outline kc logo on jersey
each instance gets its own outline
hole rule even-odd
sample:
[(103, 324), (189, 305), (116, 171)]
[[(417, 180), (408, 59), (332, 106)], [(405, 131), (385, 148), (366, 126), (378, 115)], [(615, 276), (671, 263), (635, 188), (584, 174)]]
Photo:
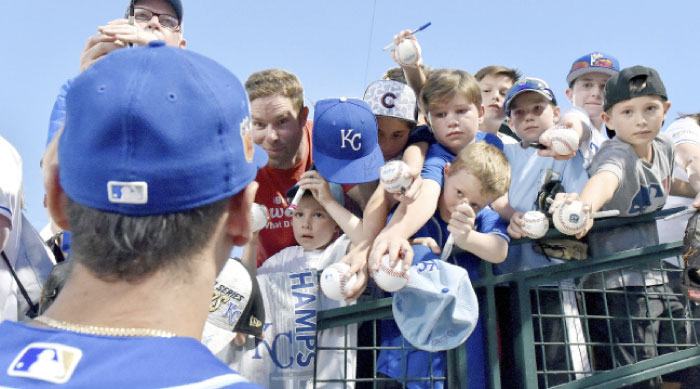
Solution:
[(76, 348), (54, 343), (31, 343), (20, 352), (8, 368), (7, 372), (8, 376), (23, 377), (55, 383), (60, 384), (67, 382), (71, 377), (82, 356), (82, 351)]

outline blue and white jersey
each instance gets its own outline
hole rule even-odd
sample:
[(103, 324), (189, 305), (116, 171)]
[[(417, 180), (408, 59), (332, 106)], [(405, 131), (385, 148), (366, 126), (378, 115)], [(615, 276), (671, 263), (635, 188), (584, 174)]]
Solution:
[(0, 387), (33, 388), (68, 387), (85, 388), (89, 387), (112, 388), (166, 388), (170, 387), (193, 388), (259, 388), (232, 370), (212, 355), (210, 351), (195, 339), (184, 337), (165, 338), (153, 337), (114, 337), (82, 334), (59, 330), (35, 327), (20, 323), (5, 321), (0, 324)]

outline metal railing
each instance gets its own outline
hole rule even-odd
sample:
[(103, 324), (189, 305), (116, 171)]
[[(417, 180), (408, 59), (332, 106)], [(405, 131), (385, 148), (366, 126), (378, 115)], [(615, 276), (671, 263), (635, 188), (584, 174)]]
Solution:
[[(682, 265), (680, 258), (682, 241), (650, 246), (579, 261), (570, 261), (543, 268), (495, 276), (491, 264), (482, 261), (480, 279), (471, 282), (480, 298), (480, 312), (483, 322), (488, 386), (492, 388), (511, 387), (612, 388), (643, 382), (674, 372), (700, 365), (700, 308), (687, 301), (678, 288)], [(462, 346), (445, 353), (445, 373), (418, 378), (407, 373), (402, 377), (387, 377), (377, 372), (377, 358), (379, 353), (389, 348), (381, 346), (379, 329), (382, 320), (392, 320), (391, 298), (384, 298), (328, 311), (319, 312), (317, 320), (318, 330), (358, 323), (365, 326), (358, 339), (358, 365), (365, 366), (336, 385), (360, 388), (389, 388), (406, 386), (468, 388), (469, 382), (465, 367), (469, 362), (469, 351)], [(661, 291), (645, 287), (617, 290), (583, 288), (578, 279), (603, 272), (646, 268), (649, 264), (663, 274), (670, 287)], [(614, 302), (617, 295), (637, 293), (648, 310), (652, 301), (674, 302), (675, 312), (662, 312), (654, 317), (631, 314), (623, 319), (607, 310), (620, 310), (606, 303), (604, 313), (593, 312), (586, 300), (594, 292)], [(639, 324), (658, 327), (665, 335), (662, 342), (655, 338), (640, 342), (618, 343), (612, 336), (611, 327)], [(579, 312), (544, 313), (540, 306), (540, 297), (549, 292), (553, 296), (575, 295)], [(619, 218), (596, 221), (594, 232), (635, 223), (651, 222), (681, 209), (677, 208), (632, 218)], [(502, 299), (504, 290), (508, 296), (512, 318), (511, 339), (498, 338), (508, 324), (497, 316), (499, 306), (506, 305)], [(564, 335), (562, 342), (545, 341), (543, 326), (546, 321), (563, 323)], [(564, 369), (550, 370), (544, 361), (551, 357), (547, 352), (557, 348), (566, 350), (560, 364), (566, 365)], [(566, 334), (570, 323), (578, 323), (583, 340), (574, 344)], [(632, 360), (622, 363), (615, 352), (619, 346), (628, 346)], [(577, 347), (587, 355), (583, 366), (575, 366), (572, 351)], [(512, 357), (513, 365), (502, 371), (505, 356)], [(551, 229), (544, 238), (562, 237), (557, 231)], [(403, 343), (398, 349), (408, 353), (413, 347)], [(603, 328), (602, 337), (593, 333), (593, 327)], [(651, 351), (654, 356), (647, 358), (637, 352)], [(330, 383), (314, 380), (317, 388)], [(675, 266), (662, 259), (677, 258)], [(528, 239), (513, 241), (511, 245), (526, 243)], [(507, 349), (507, 344), (512, 344), (512, 349)], [(666, 308), (672, 304), (662, 304)]]

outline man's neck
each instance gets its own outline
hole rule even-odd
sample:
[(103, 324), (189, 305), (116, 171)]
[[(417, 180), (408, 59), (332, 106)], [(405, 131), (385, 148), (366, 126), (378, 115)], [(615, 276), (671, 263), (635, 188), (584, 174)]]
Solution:
[(96, 277), (80, 263), (74, 263), (71, 276), (53, 304), (45, 314), (53, 319), (70, 323), (103, 327), (156, 329), (171, 332), (177, 335), (200, 339), (206, 318), (217, 273), (215, 261), (194, 260), (191, 264), (191, 271), (174, 274), (169, 269), (161, 270), (134, 283), (123, 281), (108, 282)]

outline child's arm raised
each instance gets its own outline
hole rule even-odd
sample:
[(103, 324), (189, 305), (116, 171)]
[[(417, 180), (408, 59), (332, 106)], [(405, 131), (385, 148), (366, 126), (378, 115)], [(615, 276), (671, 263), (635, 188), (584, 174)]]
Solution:
[(259, 231), (254, 231), (251, 233), (251, 237), (247, 244), (244, 246), (243, 251), (241, 256), (241, 260), (242, 264), (248, 268), (253, 274), (257, 274), (257, 251)]
[(700, 145), (688, 142), (684, 142), (676, 145), (674, 149), (675, 151), (675, 159), (678, 164), (685, 169), (688, 176), (688, 184), (683, 188), (684, 182), (674, 179), (673, 185), (671, 189), (671, 194), (676, 195), (683, 195), (687, 197), (695, 197), (692, 206), (700, 209)]
[(315, 198), (349, 238), (352, 244), (356, 245), (363, 241), (363, 225), (362, 220), (353, 214), (335, 200), (331, 192), (327, 181), (315, 170), (311, 170), (302, 174), (300, 181), (298, 183), (300, 190), (309, 190)]
[[(394, 36), (394, 43), (396, 48), (391, 51), (392, 58), (403, 70), (408, 85), (413, 89), (417, 96), (418, 96), (427, 79), (421, 66), (423, 64), (422, 59), (422, 51), (415, 36), (416, 35), (411, 35), (411, 30), (404, 30)], [(402, 62), (398, 55), (397, 50), (398, 46), (406, 40), (412, 40), (415, 45), (417, 57), (414, 64), (410, 64)]]

